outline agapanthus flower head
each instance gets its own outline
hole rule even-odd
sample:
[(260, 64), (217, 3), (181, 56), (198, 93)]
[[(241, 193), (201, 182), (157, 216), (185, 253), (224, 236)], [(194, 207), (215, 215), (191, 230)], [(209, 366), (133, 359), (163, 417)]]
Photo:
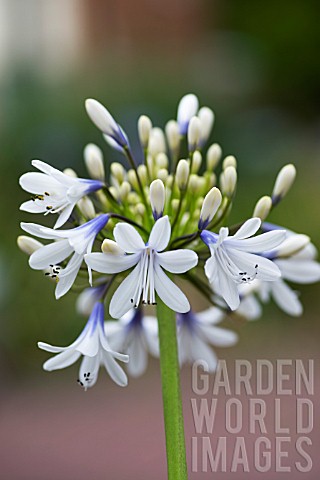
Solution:
[(117, 360), (127, 363), (129, 359), (128, 355), (118, 353), (111, 349), (104, 328), (104, 308), (102, 302), (97, 302), (94, 307), (87, 323), (85, 327), (79, 336), (72, 344), (67, 347), (58, 347), (42, 342), (38, 343), (39, 348), (49, 352), (58, 354), (45, 362), (43, 366), (44, 370), (51, 371), (68, 367), (77, 361), (82, 355), (83, 359), (80, 366), (78, 382), (85, 390), (91, 387), (97, 382), (99, 368), (102, 364), (114, 382), (121, 386), (126, 386), (128, 382), (126, 374), (117, 362)]

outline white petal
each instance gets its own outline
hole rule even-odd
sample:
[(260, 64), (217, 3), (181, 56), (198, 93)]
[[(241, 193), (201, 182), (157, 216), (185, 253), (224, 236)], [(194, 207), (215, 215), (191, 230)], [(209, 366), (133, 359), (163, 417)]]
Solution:
[(256, 279), (267, 281), (274, 281), (281, 277), (281, 273), (279, 268), (275, 263), (268, 259), (254, 254), (241, 251), (232, 250), (228, 250), (228, 253), (231, 260), (238, 266), (240, 271), (248, 271), (249, 276), (255, 269), (255, 265), (258, 265), (256, 272)]
[(170, 240), (171, 232), (171, 227), (167, 214), (166, 216), (159, 218), (154, 225), (151, 231), (148, 243), (149, 246), (159, 252), (163, 251), (168, 245)]
[[(84, 356), (80, 366), (79, 375), (79, 379), (82, 383), (85, 389), (92, 387), (96, 383), (98, 376), (99, 369), (100, 363), (100, 353), (92, 357)], [(87, 375), (89, 372), (89, 378)], [(88, 378), (90, 380), (85, 380)]]
[(240, 239), (244, 239), (250, 237), (256, 233), (260, 227), (261, 226), (261, 222), (260, 218), (251, 218), (244, 223), (235, 234), (233, 238)]
[(219, 288), (219, 292), (227, 303), (231, 310), (235, 310), (239, 307), (240, 301), (239, 295), (236, 283), (232, 281), (232, 279), (219, 267), (218, 274)]
[(73, 184), (77, 181), (76, 179), (70, 176), (63, 173), (57, 169), (46, 163), (42, 161), (38, 160), (32, 160), (32, 165), (48, 175), (48, 179), (50, 175), (52, 177), (60, 184), (60, 188), (62, 186), (70, 186)]
[(89, 267), (98, 272), (110, 274), (117, 273), (124, 271), (132, 267), (138, 263), (141, 256), (141, 254), (139, 253), (127, 255), (117, 255), (105, 253), (93, 253), (85, 255), (85, 261)]
[(115, 292), (111, 300), (109, 310), (110, 315), (114, 318), (119, 318), (129, 311), (132, 307), (131, 299), (133, 298), (139, 277), (140, 269), (139, 263), (130, 274), (124, 279)]
[(55, 231), (52, 229), (37, 224), (21, 222), (20, 226), (23, 230), (32, 235), (40, 238), (49, 239), (63, 238), (64, 234), (67, 231)]
[(102, 360), (107, 371), (114, 382), (120, 386), (125, 386), (128, 384), (128, 380), (126, 374), (110, 353), (103, 351), (102, 354)]
[(115, 240), (121, 249), (128, 253), (136, 253), (144, 249), (145, 245), (140, 235), (137, 231), (133, 226), (126, 223), (119, 223), (114, 227), (113, 233)]
[(72, 286), (76, 278), (82, 262), (84, 257), (75, 253), (72, 257), (65, 269), (63, 269), (59, 275), (59, 280), (55, 291), (55, 295), (56, 299), (60, 298), (68, 292)]
[(288, 314), (294, 316), (298, 316), (302, 314), (303, 308), (296, 294), (286, 283), (281, 280), (271, 284), (272, 295), (274, 300), (281, 309)]
[(238, 314), (244, 317), (248, 320), (255, 320), (262, 316), (262, 310), (261, 306), (259, 302), (253, 294), (251, 294), (241, 299), (240, 305), (236, 312)]
[(22, 188), (28, 192), (34, 194), (38, 194), (42, 195), (46, 191), (51, 194), (60, 194), (64, 195), (66, 192), (66, 188), (61, 185), (58, 181), (51, 177), (43, 173), (32, 172), (28, 172), (20, 177), (19, 183)]
[(320, 263), (310, 260), (304, 260), (296, 259), (293, 257), (288, 259), (280, 259), (275, 261), (282, 273), (282, 277), (290, 281), (301, 284), (305, 284), (312, 283), (316, 282), (320, 280)]
[(233, 331), (218, 327), (207, 325), (201, 325), (201, 330), (204, 334), (204, 338), (210, 343), (215, 346), (220, 347), (226, 347), (234, 345), (238, 339), (238, 335)]
[(196, 253), (191, 250), (185, 249), (180, 249), (156, 254), (157, 261), (164, 269), (172, 273), (183, 273), (189, 270), (197, 265), (198, 261), (198, 257)]
[(237, 241), (231, 240), (227, 240), (226, 243), (236, 249), (247, 252), (256, 253), (266, 252), (275, 248), (282, 243), (286, 236), (286, 230), (274, 230), (254, 237)]
[(194, 315), (196, 315), (197, 320), (204, 324), (212, 325), (218, 323), (222, 320), (224, 315), (223, 311), (216, 307), (210, 307), (210, 308), (201, 312), (194, 313)]
[(44, 202), (30, 200), (25, 202), (20, 205), (20, 209), (21, 211), (25, 211), (29, 213), (43, 213), (47, 211), (46, 209), (46, 205), (44, 205)]
[(154, 277), (155, 283), (155, 289), (157, 293), (163, 302), (170, 308), (175, 312), (184, 313), (188, 312), (190, 309), (190, 305), (188, 300), (184, 293), (175, 285), (163, 271), (159, 265), (155, 263), (155, 273)]
[(54, 226), (54, 229), (60, 228), (62, 226), (66, 223), (71, 215), (75, 205), (74, 203), (73, 203), (69, 205), (60, 213), (58, 218)]
[(217, 262), (214, 256), (211, 256), (206, 262), (204, 267), (205, 273), (210, 283), (214, 283), (215, 279), (216, 280), (218, 269)]
[(47, 245), (43, 246), (37, 250), (30, 256), (29, 260), (29, 264), (31, 268), (39, 270), (43, 269), (48, 268), (50, 264), (54, 265), (59, 263), (68, 257), (73, 251), (73, 250), (68, 241), (69, 240), (60, 240)]
[(64, 351), (70, 347), (59, 347), (48, 344), (44, 342), (38, 342), (38, 344), (37, 344), (40, 349), (53, 353), (60, 353)]
[(44, 370), (51, 371), (53, 370), (65, 368), (71, 365), (77, 361), (80, 356), (79, 352), (72, 349), (68, 349), (64, 351), (46, 361), (43, 366)]
[(135, 332), (132, 336), (130, 344), (129, 343), (127, 352), (129, 356), (128, 371), (129, 374), (134, 377), (138, 377), (144, 373), (147, 367), (147, 356), (146, 347), (142, 339), (140, 332)]

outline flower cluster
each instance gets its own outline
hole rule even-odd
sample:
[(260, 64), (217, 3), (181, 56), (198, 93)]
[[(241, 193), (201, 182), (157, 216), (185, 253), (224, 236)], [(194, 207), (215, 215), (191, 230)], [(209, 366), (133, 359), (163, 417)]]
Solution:
[[(133, 152), (126, 134), (107, 109), (96, 100), (86, 100), (87, 113), (110, 146), (123, 154), (123, 163), (113, 162), (109, 164), (110, 176), (106, 178), (103, 154), (98, 146), (89, 143), (83, 152), (90, 179), (79, 178), (71, 168), (62, 172), (39, 160), (32, 160), (32, 166), (41, 171), (25, 173), (20, 179), (20, 186), (34, 196), (19, 207), (26, 212), (55, 216), (54, 229), (33, 223), (22, 223), (20, 228), (34, 237), (52, 241), (45, 245), (29, 236), (19, 236), (18, 241), (19, 248), (29, 255), (29, 265), (54, 281), (56, 299), (71, 291), (81, 291), (77, 301), (78, 311), (90, 317), (80, 336), (68, 347), (55, 347), (39, 341), (39, 347), (56, 355), (45, 362), (44, 369), (51, 370), (67, 367), (83, 356), (78, 381), (86, 390), (96, 382), (100, 365), (104, 366), (113, 380), (121, 386), (127, 385), (127, 376), (116, 360), (128, 363), (127, 373), (134, 376), (142, 375), (147, 366), (148, 355), (159, 356), (157, 319), (144, 313), (160, 300), (176, 313), (179, 357), (180, 364), (204, 358), (212, 371), (216, 365), (216, 356), (210, 346), (224, 347), (233, 345), (237, 340), (237, 333), (216, 325), (232, 314), (255, 320), (261, 315), (261, 305), (271, 298), (289, 315), (302, 314), (302, 306), (297, 294), (286, 282), (311, 283), (320, 280), (320, 266), (316, 259), (316, 250), (306, 235), (298, 234), (265, 221), (272, 209), (282, 201), (293, 183), (296, 172), (292, 164), (284, 166), (278, 174), (271, 195), (260, 198), (254, 207), (252, 217), (234, 225), (228, 225), (228, 219), (235, 197), (237, 182), (237, 162), (234, 156), (228, 155), (222, 160), (222, 149), (216, 142), (206, 148), (214, 123), (214, 113), (207, 107), (200, 107), (196, 95), (188, 94), (179, 101), (176, 120), (169, 120), (164, 129), (154, 126), (146, 115), (139, 117), (137, 126), (141, 147), (140, 152)], [(198, 313), (191, 310), (192, 289), (200, 293), (211, 306), (208, 310)], [(78, 279), (88, 271), (85, 285)], [(135, 159), (140, 153), (142, 158), (139, 164)], [(178, 275), (182, 281), (177, 286)]]

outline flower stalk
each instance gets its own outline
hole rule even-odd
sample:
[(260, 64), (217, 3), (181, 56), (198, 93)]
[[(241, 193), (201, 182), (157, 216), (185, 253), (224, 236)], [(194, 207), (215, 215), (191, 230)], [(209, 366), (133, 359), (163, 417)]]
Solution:
[(160, 361), (162, 388), (163, 403), (166, 443), (168, 480), (187, 480), (187, 470), (183, 420), (180, 381), (180, 371), (178, 359), (177, 338), (176, 323), (175, 312), (168, 308), (158, 297), (157, 309), (157, 313), (159, 332), (160, 354)]

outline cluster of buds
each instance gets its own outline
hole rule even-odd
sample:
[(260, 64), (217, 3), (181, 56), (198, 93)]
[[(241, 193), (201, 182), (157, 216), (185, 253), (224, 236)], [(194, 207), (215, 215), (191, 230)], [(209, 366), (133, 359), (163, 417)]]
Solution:
[[(29, 234), (52, 242), (45, 245), (29, 236), (19, 236), (18, 245), (28, 255), (31, 268), (41, 270), (55, 282), (57, 299), (71, 290), (81, 292), (77, 304), (81, 312), (91, 315), (80, 337), (69, 347), (62, 348), (40, 343), (41, 348), (59, 354), (46, 362), (44, 368), (51, 370), (68, 366), (83, 355), (78, 382), (86, 388), (95, 384), (100, 363), (104, 365), (118, 385), (126, 385), (126, 375), (116, 361), (129, 362), (128, 373), (140, 375), (145, 370), (147, 353), (158, 355), (158, 338), (156, 318), (144, 315), (143, 305), (155, 305), (159, 299), (176, 312), (180, 362), (198, 360), (202, 350), (211, 369), (215, 369), (215, 355), (209, 356), (206, 343), (228, 346), (236, 341), (236, 333), (215, 326), (225, 315), (238, 314), (249, 319), (260, 315), (261, 305), (272, 295), (281, 308), (293, 315), (302, 313), (301, 303), (286, 282), (309, 283), (320, 280), (320, 268), (315, 258), (315, 248), (307, 237), (267, 223), (266, 218), (287, 194), (297, 174), (293, 165), (285, 165), (278, 174), (271, 196), (262, 196), (254, 206), (253, 217), (228, 226), (228, 218), (234, 202), (237, 188), (237, 159), (232, 155), (223, 156), (219, 143), (210, 143), (215, 116), (212, 110), (206, 106), (200, 107), (196, 95), (188, 94), (179, 101), (176, 119), (169, 120), (163, 129), (154, 126), (146, 114), (139, 117), (137, 126), (143, 157), (142, 163), (138, 164), (126, 133), (104, 106), (92, 98), (86, 101), (87, 113), (110, 146), (123, 154), (123, 162), (109, 162), (106, 169), (103, 151), (94, 144), (87, 145), (84, 151), (84, 160), (90, 179), (79, 178), (70, 168), (62, 172), (37, 159), (31, 164), (41, 172), (28, 172), (19, 179), (22, 188), (32, 194), (32, 198), (22, 204), (21, 209), (27, 212), (58, 215), (53, 229), (30, 223), (21, 223), (22, 229)], [(178, 274), (194, 286), (212, 306), (207, 312), (194, 313), (186, 295), (173, 281)], [(78, 273), (87, 267), (88, 283), (78, 282)], [(105, 306), (113, 319), (105, 322)], [(191, 349), (193, 341), (199, 346)], [(68, 223), (70, 228), (59, 228)]]

